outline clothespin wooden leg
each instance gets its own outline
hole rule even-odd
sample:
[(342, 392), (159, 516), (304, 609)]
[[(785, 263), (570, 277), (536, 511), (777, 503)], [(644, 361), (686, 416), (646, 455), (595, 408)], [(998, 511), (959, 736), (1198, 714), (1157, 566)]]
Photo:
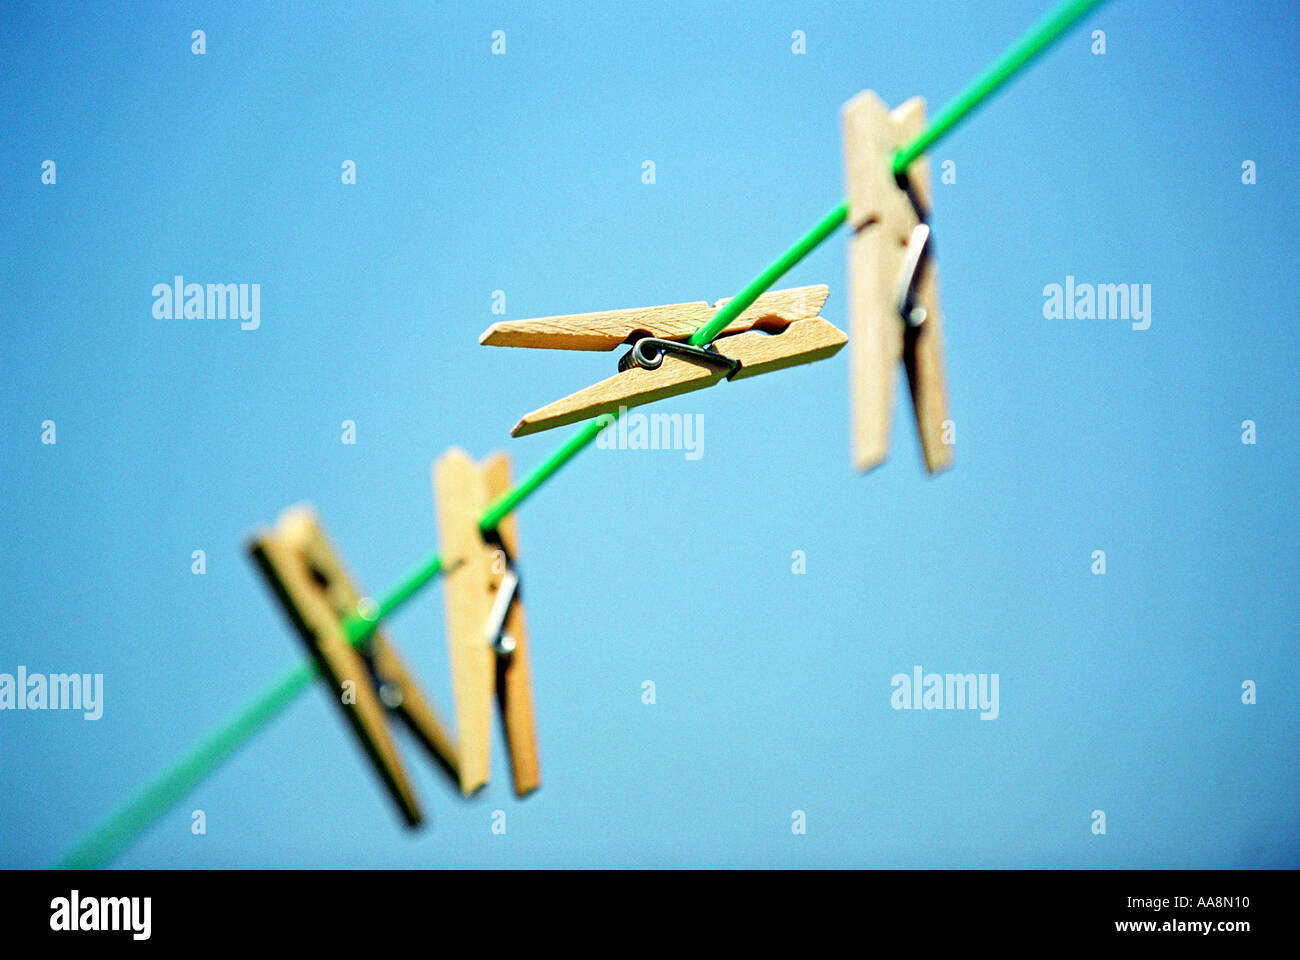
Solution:
[(458, 762), (454, 741), (428, 698), (421, 693), (418, 685), (409, 669), (385, 637), (377, 633), (371, 640), (370, 665), (376, 677), (384, 688), (396, 692), (397, 702), (387, 705), (406, 725), (446, 775), (454, 782), (459, 781)]
[(361, 654), (349, 643), (328, 591), (340, 589), (338, 576), (331, 577), (331, 568), (342, 569), (340, 564), (321, 564), (321, 545), (326, 543), (310, 510), (298, 507), (283, 514), (274, 532), (260, 534), (250, 545), (250, 550), (301, 638), (308, 647), (341, 710), (372, 761), (407, 823), (414, 826), (423, 820), (420, 807), (386, 725), (386, 713), (373, 684), (369, 668)]
[[(540, 771), (532, 690), (530, 657), (523, 604), (517, 597), (510, 606), (505, 623), (505, 632), (513, 639), (514, 649), (509, 656), (498, 659), (497, 691), (510, 753), (515, 793), (521, 797), (540, 787)], [(517, 527), (513, 516), (506, 516), (496, 528), (505, 556), (494, 550), (489, 589), (494, 592), (500, 588), (505, 563), (517, 562), (519, 555)], [(492, 502), (509, 490), (511, 485), (509, 456), (502, 452), (490, 456), (484, 466), (488, 502)]]
[(489, 770), (492, 699), (495, 677), (495, 655), (484, 634), (493, 601), (487, 587), (490, 574), (490, 556), (476, 524), (487, 505), (487, 491), (478, 465), (461, 449), (451, 449), (433, 465), (433, 481), (439, 539), (445, 566), (444, 587), (447, 638), (455, 707), (461, 793), (471, 795), (488, 782)]
[(896, 373), (903, 351), (904, 327), (896, 314), (884, 307), (895, 278), (889, 273), (892, 258), (882, 256), (874, 235), (858, 233), (849, 242), (849, 293), (851, 305), (850, 364), (855, 464), (859, 471), (865, 472), (884, 462), (888, 456), (897, 387)]
[(915, 225), (925, 221), (931, 202), (928, 160), (920, 158), (911, 165), (903, 184), (892, 175), (892, 160), (897, 149), (925, 128), (924, 102), (916, 97), (891, 112), (874, 93), (867, 91), (850, 100), (843, 109), (846, 178), (849, 197), (849, 223), (855, 232), (849, 247), (853, 453), (858, 470), (867, 471), (880, 464), (888, 455), (898, 363), (904, 364), (926, 467), (933, 474), (951, 465), (952, 448), (943, 442), (948, 410), (943, 362), (942, 314), (939, 305), (936, 264), (932, 255), (922, 261), (914, 287), (914, 303), (925, 312), (920, 326), (910, 327), (899, 312), (898, 287)]
[(923, 454), (928, 472), (936, 474), (950, 467), (953, 459), (952, 446), (945, 441), (945, 424), (949, 417), (944, 359), (943, 320), (939, 298), (938, 265), (931, 256), (918, 279), (916, 301), (925, 306), (926, 318), (920, 327), (907, 327), (904, 356), (913, 408)]

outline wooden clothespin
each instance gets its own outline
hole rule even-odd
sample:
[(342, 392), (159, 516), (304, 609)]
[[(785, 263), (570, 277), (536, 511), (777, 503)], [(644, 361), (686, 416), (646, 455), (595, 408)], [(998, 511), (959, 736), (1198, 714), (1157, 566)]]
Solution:
[(838, 352), (847, 340), (844, 333), (818, 315), (828, 295), (828, 287), (821, 285), (766, 292), (720, 333), (710, 346), (694, 347), (685, 342), (728, 301), (722, 300), (712, 306), (697, 302), (493, 323), (479, 338), (483, 345), (599, 351), (613, 350), (627, 343), (632, 347), (619, 361), (617, 374), (524, 416), (510, 433), (517, 437), (707, 387), (723, 378), (738, 379), (827, 358)]
[(505, 453), (494, 454), (479, 466), (461, 449), (450, 449), (433, 466), (433, 481), (440, 546), (447, 571), (444, 576), (447, 635), (457, 722), (461, 792), (470, 796), (489, 780), (492, 700), (495, 693), (504, 722), (516, 795), (523, 796), (541, 785), (532, 695), (529, 651), (517, 569), (518, 541), (514, 518), (504, 518), (494, 533), (485, 537), (477, 523), (490, 503), (510, 488), (510, 461)]
[(386, 725), (386, 711), (399, 716), (453, 780), (459, 775), (455, 747), (431, 704), (385, 633), (377, 630), (360, 649), (349, 641), (343, 621), (357, 613), (361, 595), (309, 508), (301, 506), (282, 513), (273, 532), (260, 532), (249, 544), (250, 551), (292, 623), (319, 666), (320, 673), (407, 822), (414, 827), (423, 821), (422, 811)]
[(925, 103), (914, 97), (891, 112), (876, 94), (866, 90), (849, 101), (842, 110), (850, 227), (856, 232), (850, 242), (849, 265), (851, 317), (852, 445), (856, 467), (864, 473), (883, 462), (888, 455), (897, 370), (900, 359), (905, 366), (926, 467), (932, 475), (951, 465), (952, 452), (943, 435), (948, 413), (943, 357), (943, 336), (937, 276), (927, 222), (931, 201), (928, 159), (921, 157), (912, 163), (905, 177), (895, 178), (892, 168), (894, 153), (925, 129)]

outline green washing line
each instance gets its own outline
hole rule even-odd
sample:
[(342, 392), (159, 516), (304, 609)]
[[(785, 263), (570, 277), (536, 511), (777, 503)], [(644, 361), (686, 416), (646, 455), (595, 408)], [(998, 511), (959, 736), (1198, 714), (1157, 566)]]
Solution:
[(484, 534), (494, 530), (498, 524), (544, 482), (594, 440), (605, 427), (616, 419), (617, 414), (603, 414), (587, 423), (516, 487), (506, 493), (488, 507), (478, 524)]
[(778, 280), (847, 221), (848, 204), (845, 200), (828, 213), (800, 239), (750, 283), (735, 297), (727, 302), (709, 322), (694, 333), (688, 342), (695, 346), (702, 346), (709, 343)]
[(343, 623), (345, 634), (352, 645), (359, 646), (367, 642), (383, 620), (403, 605), (423, 587), (437, 577), (443, 570), (442, 558), (435, 550), (425, 557), (416, 568), (405, 577), (376, 604), (364, 597), (358, 604), (358, 612)]
[(924, 132), (895, 155), (893, 169), (896, 176), (905, 172), (912, 163), (1035, 58), (1042, 53), (1084, 16), (1106, 0), (1062, 0), (960, 92), (930, 123)]
[[(57, 862), (56, 867), (74, 869), (96, 868), (106, 864), (262, 728), (308, 686), (317, 671), (314, 661), (307, 658), (224, 724), (215, 734), (177, 759), (169, 769), (82, 838)], [(897, 176), (1084, 16), (1106, 0), (1063, 0), (1023, 35), (938, 114), (930, 126), (895, 155), (892, 167)], [(847, 220), (848, 205), (846, 200), (827, 213), (821, 220), (691, 336), (691, 345), (706, 345), (760, 296)], [(605, 414), (590, 421), (519, 484), (490, 505), (478, 522), (481, 532), (489, 532), (572, 458), (592, 443), (616, 415)], [(395, 611), (442, 572), (442, 561), (435, 551), (377, 603), (366, 601), (358, 613), (343, 623), (351, 643), (363, 645), (386, 617)]]
[(146, 786), (133, 798), (83, 837), (54, 866), (63, 869), (92, 869), (104, 866), (174, 804), (178, 802), (306, 689), (317, 672), (314, 661), (307, 659), (285, 674), (253, 702), (249, 703), (206, 740), (177, 758), (169, 769)]

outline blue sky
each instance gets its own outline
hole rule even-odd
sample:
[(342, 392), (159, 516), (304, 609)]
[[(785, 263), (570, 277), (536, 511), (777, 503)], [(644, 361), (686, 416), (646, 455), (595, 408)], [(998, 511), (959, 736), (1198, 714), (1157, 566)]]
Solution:
[[(956, 468), (928, 479), (903, 405), (888, 464), (864, 478), (849, 468), (847, 356), (664, 401), (653, 410), (703, 416), (704, 453), (589, 449), (519, 512), (545, 787), (516, 802), (498, 741), (490, 787), (462, 802), (405, 736), (398, 736), (434, 827), (405, 832), (322, 688), (315, 686), (116, 861), (121, 866), (876, 866), (1293, 867), (1300, 859), (1297, 734), (1297, 313), (1294, 294), (1296, 23), (1288, 4), (1111, 2), (934, 150), (958, 175), (934, 190)], [(425, 4), (7, 6), (0, 21), (3, 385), (0, 671), (103, 673), (104, 715), (0, 711), (0, 866), (41, 866), (298, 660), (303, 651), (242, 551), (246, 535), (293, 503), (312, 502), (359, 580), (380, 593), (436, 543), (429, 466), (446, 447), (510, 451), (519, 474), (538, 464), (573, 428), (513, 441), (507, 432), (521, 414), (613, 372), (614, 356), (480, 348), (495, 290), (506, 291), (506, 319), (731, 296), (843, 195), (838, 109), (860, 89), (942, 105), (1046, 9), (1045, 0), (966, 2), (865, 3)], [(179, 274), (196, 281), (260, 283), (262, 322), (154, 319), (151, 288)], [(892, 710), (892, 676), (929, 671), (999, 674), (1000, 713)], [(1151, 284), (1151, 322), (1045, 319), (1043, 288), (1066, 280)], [(451, 713), (441, 589), (433, 587), (397, 614), (390, 629), (446, 716)], [(780, 284), (829, 284), (824, 317), (846, 328), (845, 233), (838, 233)], [(205, 811), (207, 835), (190, 834), (191, 810)], [(206, 30), (206, 54), (191, 54), (191, 30)], [(506, 31), (506, 55), (490, 54), (492, 31)], [(356, 445), (340, 443), (342, 420), (357, 423)], [(207, 574), (190, 573), (194, 549), (206, 550)], [(1089, 52), (1094, 29), (1106, 31), (1106, 55)], [(340, 183), (342, 161), (356, 162), (357, 184)]]

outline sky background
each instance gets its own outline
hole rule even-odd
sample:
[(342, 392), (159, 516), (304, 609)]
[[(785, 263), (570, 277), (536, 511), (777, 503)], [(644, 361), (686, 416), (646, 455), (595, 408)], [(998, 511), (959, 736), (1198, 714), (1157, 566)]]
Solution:
[[(646, 410), (703, 415), (703, 453), (588, 449), (518, 512), (544, 788), (517, 802), (498, 735), (490, 786), (463, 802), (402, 731), (397, 739), (434, 826), (407, 832), (321, 684), (312, 688), (116, 860), (120, 867), (436, 866), (1233, 867), (1300, 866), (1296, 369), (1296, 20), (1293, 5), (1113, 0), (935, 148), (931, 162), (954, 161), (957, 183), (935, 186), (934, 234), (941, 270), (956, 467), (935, 480), (923, 473), (908, 406), (898, 408), (891, 460), (865, 478), (850, 469), (847, 356), (683, 396)], [(429, 465), (447, 447), (509, 451), (522, 476), (576, 428), (511, 440), (519, 415), (612, 373), (616, 356), (478, 347), (496, 289), (506, 291), (506, 319), (731, 296), (843, 196), (839, 106), (863, 88), (940, 107), (1043, 13), (1048, 1), (492, 5), (488, 3), (6, 6), (0, 17), (0, 357), (0, 573), (0, 671), (103, 673), (105, 713), (0, 712), (0, 866), (43, 866), (304, 655), (243, 549), (247, 536), (293, 503), (312, 502), (351, 570), (371, 593), (386, 590), (436, 543)], [(260, 283), (261, 329), (228, 320), (155, 320), (151, 288), (179, 273), (191, 281)], [(891, 676), (924, 670), (1000, 674), (1000, 715), (891, 709)], [(1043, 318), (1044, 286), (1078, 282), (1151, 284), (1152, 324)], [(451, 718), (442, 592), (434, 585), (393, 618), (390, 633)], [(847, 328), (844, 230), (778, 285), (829, 284), (825, 318)], [(190, 53), (192, 29), (206, 30), (206, 55)], [(1107, 54), (1091, 54), (1091, 30), (1106, 31)], [(207, 835), (191, 835), (191, 811), (205, 811)], [(357, 444), (341, 444), (342, 420), (356, 421)], [(194, 549), (206, 550), (207, 574), (190, 573)], [(340, 183), (342, 161), (356, 161), (357, 184)], [(57, 445), (40, 443), (45, 419), (57, 422)], [(45, 159), (57, 162), (57, 184), (39, 182)], [(1256, 162), (1258, 183), (1242, 185), (1242, 161)]]

